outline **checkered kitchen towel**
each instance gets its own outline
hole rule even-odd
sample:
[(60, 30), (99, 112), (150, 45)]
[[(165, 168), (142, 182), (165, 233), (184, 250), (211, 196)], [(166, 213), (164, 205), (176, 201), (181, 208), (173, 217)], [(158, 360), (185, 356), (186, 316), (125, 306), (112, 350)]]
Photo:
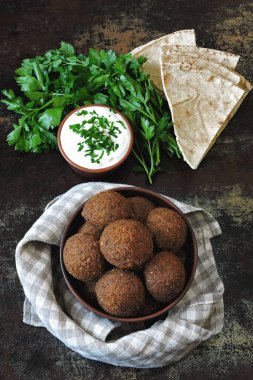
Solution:
[(165, 320), (159, 320), (149, 327), (141, 324), (129, 326), (100, 317), (89, 311), (74, 298), (68, 289), (64, 281), (59, 268), (59, 252), (53, 247), (59, 245), (64, 228), (70, 216), (83, 202), (96, 193), (107, 189), (126, 185), (93, 182), (78, 185), (68, 191), (51, 202), (42, 215), (35, 223), (19, 243), (16, 250), (16, 261), (17, 271), (26, 296), (24, 307), (24, 322), (36, 326), (43, 326), (70, 348), (87, 358), (121, 366), (143, 368), (160, 367), (181, 359), (196, 346), (222, 330), (224, 313), (223, 306), (223, 297), (224, 287), (217, 272), (211, 245), (210, 238), (219, 235), (221, 231), (217, 221), (209, 214), (200, 209), (184, 204), (169, 198), (173, 202), (185, 213), (195, 232), (198, 245), (199, 258), (195, 277), (189, 290), (180, 302), (169, 312)]

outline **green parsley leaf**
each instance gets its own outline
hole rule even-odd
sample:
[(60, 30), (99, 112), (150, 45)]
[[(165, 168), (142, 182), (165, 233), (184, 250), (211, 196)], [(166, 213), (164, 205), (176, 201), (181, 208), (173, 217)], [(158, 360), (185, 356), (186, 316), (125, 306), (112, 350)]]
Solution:
[(7, 138), (7, 142), (8, 140), (9, 145), (15, 145), (18, 141), (20, 137), (20, 132), (21, 134), (22, 127), (15, 124), (14, 125), (14, 130), (8, 134)]
[(70, 44), (65, 42), (61, 42), (61, 45), (59, 49), (60, 52), (68, 56), (74, 55), (75, 54), (75, 50), (73, 46)]
[(63, 109), (63, 107), (59, 108), (52, 108), (45, 111), (43, 113), (39, 118), (38, 120), (40, 125), (46, 129), (51, 129), (56, 126), (58, 126), (61, 120), (62, 113)]

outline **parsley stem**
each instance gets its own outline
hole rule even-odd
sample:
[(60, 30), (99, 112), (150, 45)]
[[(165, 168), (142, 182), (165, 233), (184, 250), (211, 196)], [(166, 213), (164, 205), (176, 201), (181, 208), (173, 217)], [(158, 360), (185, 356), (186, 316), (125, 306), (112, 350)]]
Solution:
[(142, 155), (142, 160), (140, 157), (136, 152), (134, 149), (132, 151), (137, 160), (138, 160), (143, 167), (147, 175), (148, 179), (151, 185), (152, 183), (152, 179), (150, 175), (150, 172), (147, 167), (144, 159)]
[(53, 99), (50, 99), (49, 101), (42, 106), (38, 108), (35, 109), (31, 108), (33, 109), (29, 109), (27, 110), (32, 111), (27, 115), (26, 116), (26, 117), (32, 115), (30, 114), (36, 113), (45, 108), (53, 102)]
[(156, 165), (157, 167), (160, 163), (160, 148), (158, 142), (157, 144), (157, 140), (155, 141), (156, 145)]
[(150, 157), (150, 169), (149, 174), (151, 178), (154, 171), (154, 167), (153, 154), (151, 150), (151, 147), (149, 139), (147, 142), (148, 150)]

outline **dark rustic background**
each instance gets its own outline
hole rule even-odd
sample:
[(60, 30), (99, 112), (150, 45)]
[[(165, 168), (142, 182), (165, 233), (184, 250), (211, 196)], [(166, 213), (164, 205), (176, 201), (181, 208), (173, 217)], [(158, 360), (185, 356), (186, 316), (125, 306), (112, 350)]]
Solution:
[[(116, 367), (85, 359), (70, 350), (43, 328), (35, 328), (22, 323), (22, 311), (24, 295), (15, 270), (14, 252), (16, 244), (42, 212), (47, 202), (84, 180), (71, 171), (57, 151), (39, 155), (18, 153), (4, 141), (16, 117), (0, 106), (1, 166), (0, 187), (1, 193), (0, 224), (2, 228), (1, 237), (1, 260), (0, 311), (1, 315), (0, 344), (1, 355), (0, 378), (8, 380), (23, 379), (27, 380), (100, 379), (124, 380), (163, 379), (242, 379), (249, 380), (253, 374), (252, 357), (252, 322), (253, 318), (252, 295), (252, 239), (253, 199), (252, 152), (253, 148), (252, 127), (252, 92), (246, 99), (213, 148), (196, 171), (191, 170), (184, 162), (175, 159), (166, 161), (163, 166), (168, 171), (157, 176), (153, 185), (149, 187), (144, 176), (133, 174), (131, 170), (133, 163), (131, 158), (121, 170), (105, 180), (147, 187), (178, 199), (206, 209), (217, 218), (223, 231), (221, 236), (212, 241), (219, 272), (225, 284), (225, 325), (221, 334), (196, 348), (191, 354), (179, 362), (161, 369), (139, 370)], [(14, 84), (13, 73), (23, 58), (41, 54), (50, 48), (56, 48), (62, 40), (72, 43), (81, 51), (87, 52), (88, 47), (111, 48), (119, 52), (125, 52), (152, 39), (183, 28), (195, 28), (198, 45), (230, 51), (241, 55), (238, 71), (252, 81), (253, 31), (253, 2), (230, 0), (174, 0), (142, 1), (130, 0), (108, 1), (94, 0), (8, 1), (0, 0), (0, 88), (12, 88)]]

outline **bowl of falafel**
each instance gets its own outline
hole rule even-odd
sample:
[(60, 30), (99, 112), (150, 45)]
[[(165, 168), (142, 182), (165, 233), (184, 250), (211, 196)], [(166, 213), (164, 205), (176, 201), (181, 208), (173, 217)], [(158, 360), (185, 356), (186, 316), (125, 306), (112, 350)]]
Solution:
[(157, 193), (139, 187), (122, 187), (100, 192), (88, 199), (71, 217), (63, 233), (60, 250), (60, 259), (63, 275), (68, 286), (74, 297), (87, 308), (97, 314), (108, 319), (123, 322), (142, 322), (154, 319), (164, 318), (169, 310), (173, 308), (182, 298), (190, 287), (196, 271), (198, 254), (196, 240), (193, 229), (184, 215), (171, 201)]

